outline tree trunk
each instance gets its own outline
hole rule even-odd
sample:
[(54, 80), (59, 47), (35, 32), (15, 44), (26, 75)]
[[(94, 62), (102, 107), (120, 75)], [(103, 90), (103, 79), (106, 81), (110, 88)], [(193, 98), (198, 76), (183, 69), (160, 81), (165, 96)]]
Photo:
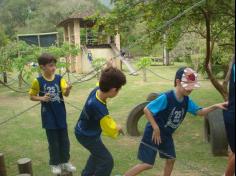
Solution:
[(164, 55), (164, 64), (165, 66), (169, 66), (170, 64), (170, 56), (169, 51), (166, 45), (166, 42), (167, 38), (165, 33), (164, 36), (164, 44), (165, 42), (164, 46), (164, 50), (163, 53), (164, 51), (163, 57)]
[(211, 15), (207, 10), (203, 10), (204, 18), (205, 16), (206, 28), (207, 35), (206, 38), (206, 56), (205, 65), (205, 69), (207, 73), (209, 78), (213, 85), (222, 96), (225, 99), (223, 100), (227, 100), (228, 98), (228, 94), (227, 87), (224, 87), (216, 78), (213, 73), (212, 68), (212, 55), (214, 47), (214, 42), (212, 42), (211, 33)]

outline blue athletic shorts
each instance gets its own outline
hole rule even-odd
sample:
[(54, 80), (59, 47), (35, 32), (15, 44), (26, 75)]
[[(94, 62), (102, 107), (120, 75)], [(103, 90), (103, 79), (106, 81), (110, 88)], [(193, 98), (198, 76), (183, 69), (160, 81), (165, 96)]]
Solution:
[(231, 149), (234, 154), (235, 152), (235, 113), (231, 112), (233, 113), (226, 111), (224, 113), (224, 118), (226, 131), (228, 139), (229, 144)]
[(138, 155), (138, 159), (144, 163), (151, 165), (154, 165), (158, 152), (160, 157), (160, 158), (167, 159), (175, 159), (176, 157), (175, 145), (174, 144), (173, 137), (171, 136), (167, 136), (169, 137), (163, 136), (162, 139), (162, 143), (159, 145), (154, 144), (152, 141), (152, 135), (144, 135), (144, 136), (140, 145)]

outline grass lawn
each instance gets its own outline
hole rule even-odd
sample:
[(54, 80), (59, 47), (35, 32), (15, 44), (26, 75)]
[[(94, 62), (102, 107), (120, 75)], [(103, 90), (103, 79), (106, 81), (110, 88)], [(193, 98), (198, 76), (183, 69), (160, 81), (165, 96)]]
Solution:
[[(48, 165), (48, 155), (46, 138), (44, 130), (41, 128), (40, 107), (34, 109), (26, 113), (17, 119), (10, 122), (0, 127), (0, 152), (5, 153), (6, 162), (9, 176), (15, 176), (17, 172), (16, 162), (19, 158), (28, 157), (33, 160), (33, 164), (35, 176), (50, 176), (50, 171)], [(217, 158), (212, 156), (210, 149), (210, 145), (204, 141), (203, 126), (203, 119), (198, 117), (193, 117), (190, 114), (178, 131), (175, 133), (176, 147), (178, 159), (176, 163), (176, 167), (173, 176), (207, 176), (209, 173), (215, 176), (222, 175), (227, 162), (227, 158), (221, 157)], [(172, 89), (174, 83), (158, 78), (150, 73), (148, 73), (148, 83), (142, 82), (141, 75), (136, 77), (128, 76), (128, 85), (122, 89), (119, 97), (109, 101), (109, 108), (112, 116), (125, 127), (127, 116), (131, 109), (136, 105), (144, 101), (149, 93), (154, 92), (161, 92)], [(104, 141), (113, 154), (115, 161), (115, 167), (112, 176), (124, 173), (127, 169), (140, 162), (136, 159), (140, 138), (136, 138), (125, 136), (115, 140), (104, 137)], [(6, 88), (0, 87), (0, 122), (21, 111), (34, 104), (33, 102), (29, 101), (28, 96), (14, 93)], [(71, 161), (77, 166), (78, 171), (74, 176), (79, 176), (84, 166), (88, 156), (88, 152), (81, 147), (76, 140), (73, 131), (75, 125), (78, 119), (80, 112), (72, 107), (67, 106), (68, 112), (68, 122), (71, 145)], [(192, 98), (201, 106), (206, 106), (223, 101), (221, 97), (213, 87), (209, 81), (203, 81), (201, 89), (196, 91), (192, 94)], [(73, 89), (71, 96), (66, 100), (81, 108), (85, 101), (89, 93), (95, 87), (96, 81), (95, 79), (86, 83), (76, 85)], [(152, 70), (170, 79), (174, 77), (177, 66), (165, 67), (153, 67)], [(162, 173), (164, 162), (163, 160), (157, 159), (155, 167), (152, 171), (145, 172), (142, 176), (152, 176)], [(208, 172), (203, 174), (201, 170)]]

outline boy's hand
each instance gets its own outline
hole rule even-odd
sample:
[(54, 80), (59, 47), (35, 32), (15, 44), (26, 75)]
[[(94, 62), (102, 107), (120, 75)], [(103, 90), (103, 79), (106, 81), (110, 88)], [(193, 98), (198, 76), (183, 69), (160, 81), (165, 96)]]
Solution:
[(160, 145), (162, 143), (160, 130), (159, 127), (155, 127), (157, 128), (153, 129), (152, 141), (156, 144)]
[(228, 104), (230, 103), (227, 102), (223, 102), (225, 103), (216, 104), (215, 107), (219, 109), (227, 110)]
[(119, 125), (117, 125), (117, 129), (120, 136), (121, 135), (125, 136), (125, 134), (121, 126)]
[(50, 95), (48, 92), (46, 95), (45, 93), (45, 97), (44, 95), (41, 99), (42, 102), (46, 102), (46, 103), (50, 101), (51, 100)]

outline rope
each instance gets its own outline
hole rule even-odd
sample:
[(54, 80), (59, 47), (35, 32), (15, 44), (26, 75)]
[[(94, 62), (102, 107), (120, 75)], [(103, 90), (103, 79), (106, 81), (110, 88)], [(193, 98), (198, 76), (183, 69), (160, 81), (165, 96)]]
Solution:
[(18, 90), (14, 88), (13, 88), (10, 86), (6, 84), (2, 81), (0, 79), (0, 84), (1, 84), (5, 87), (17, 93), (25, 94), (29, 92), (28, 91), (24, 91)]
[(160, 78), (168, 81), (174, 81), (174, 80), (166, 78), (165, 77), (158, 74), (151, 70), (146, 68), (146, 70), (147, 70), (151, 73)]
[(19, 113), (11, 117), (6, 120), (5, 120), (2, 122), (0, 122), (0, 126), (1, 126), (17, 118), (27, 112), (39, 105), (41, 104), (39, 103), (38, 103), (34, 105)]
[(170, 26), (177, 20), (179, 19), (194, 9), (201, 6), (202, 4), (206, 2), (206, 0), (202, 0), (196, 3), (192, 6), (185, 10), (181, 13), (179, 14), (175, 17), (168, 21), (157, 29), (157, 31), (161, 32), (162, 29)]
[[(178, 161), (180, 162), (185, 166), (189, 167), (187, 168), (189, 169), (201, 172), (203, 174), (205, 175), (203, 176), (216, 176), (214, 173), (214, 175), (204, 170), (194, 166), (190, 164), (189, 165), (189, 161), (179, 160)], [(176, 158), (171, 155), (167, 154), (168, 153), (161, 151), (163, 150), (159, 150), (159, 149), (148, 144), (143, 142), (141, 142), (141, 144), (161, 154), (170, 159), (175, 160)]]

